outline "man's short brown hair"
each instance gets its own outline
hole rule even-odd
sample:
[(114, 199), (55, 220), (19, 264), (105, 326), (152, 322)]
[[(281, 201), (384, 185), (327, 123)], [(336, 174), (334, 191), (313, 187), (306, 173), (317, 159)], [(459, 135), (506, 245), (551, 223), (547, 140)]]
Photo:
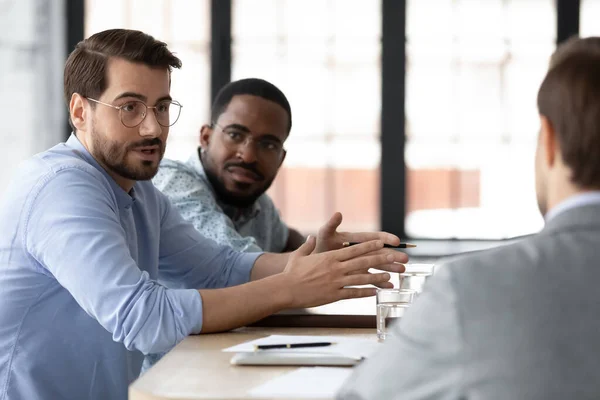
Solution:
[(556, 133), (561, 154), (565, 164), (572, 170), (571, 181), (581, 188), (600, 188), (600, 38), (590, 38), (582, 39), (574, 38), (560, 45), (552, 57), (549, 70), (539, 89), (537, 100), (539, 113), (548, 119)]
[(156, 40), (151, 36), (140, 31), (123, 29), (113, 29), (97, 33), (78, 43), (67, 59), (64, 71), (64, 94), (67, 107), (73, 94), (77, 93), (84, 97), (98, 98), (105, 90), (107, 85), (106, 68), (110, 57), (118, 57), (133, 62), (141, 63), (151, 67), (166, 68), (171, 72), (172, 68), (181, 68), (182, 62), (168, 50), (166, 43)]
[(550, 69), (554, 66), (560, 63), (574, 54), (581, 53), (600, 55), (600, 37), (593, 37), (581, 38), (573, 36), (558, 46), (558, 47), (552, 55), (550, 62)]

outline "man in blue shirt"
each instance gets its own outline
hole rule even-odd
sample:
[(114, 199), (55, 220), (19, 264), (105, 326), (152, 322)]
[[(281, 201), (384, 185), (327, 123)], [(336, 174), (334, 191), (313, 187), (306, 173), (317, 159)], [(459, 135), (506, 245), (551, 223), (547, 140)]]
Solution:
[(186, 162), (164, 159), (153, 181), (154, 185), (165, 194), (185, 219), (191, 222), (202, 235), (239, 251), (249, 252), (266, 251), (278, 253), (297, 249), (306, 240), (298, 231), (288, 226), (281, 218), (277, 209), (266, 192), (275, 178), (286, 156), (284, 144), (290, 133), (292, 122), (291, 107), (285, 95), (276, 86), (262, 79), (249, 78), (228, 83), (218, 93), (213, 103), (210, 124), (204, 124), (200, 130), (200, 146)]
[[(64, 77), (65, 97), (69, 104), (70, 120), (75, 133), (69, 140), (26, 161), (8, 187), (0, 211), (0, 331), (0, 400), (23, 399), (126, 399), (128, 384), (138, 376), (144, 354), (167, 351), (189, 334), (227, 330), (244, 325), (285, 308), (314, 306), (341, 299), (373, 295), (375, 289), (348, 287), (367, 284), (389, 287), (389, 273), (368, 273), (371, 267), (399, 273), (407, 255), (383, 248), (383, 243), (398, 244), (399, 238), (385, 233), (338, 233), (332, 225), (291, 254), (239, 253), (204, 238), (182, 218), (150, 181), (164, 153), (169, 127), (178, 120), (180, 105), (170, 97), (170, 70), (182, 64), (162, 43), (139, 31), (112, 30), (99, 33), (79, 43), (66, 62)], [(344, 241), (358, 241), (360, 245), (341, 248)]]

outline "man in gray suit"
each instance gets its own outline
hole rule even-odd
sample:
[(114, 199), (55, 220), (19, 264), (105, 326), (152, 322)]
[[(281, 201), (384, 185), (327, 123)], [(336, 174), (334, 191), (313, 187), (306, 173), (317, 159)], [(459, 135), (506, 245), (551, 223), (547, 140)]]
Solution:
[(600, 38), (572, 39), (559, 48), (552, 59), (550, 68), (540, 88), (537, 100), (541, 124), (536, 155), (536, 190), (539, 207), (546, 220), (545, 228), (538, 234), (514, 244), (454, 260), (443, 266), (395, 329), (380, 351), (359, 366), (338, 394), (338, 399), (600, 399), (600, 205)]

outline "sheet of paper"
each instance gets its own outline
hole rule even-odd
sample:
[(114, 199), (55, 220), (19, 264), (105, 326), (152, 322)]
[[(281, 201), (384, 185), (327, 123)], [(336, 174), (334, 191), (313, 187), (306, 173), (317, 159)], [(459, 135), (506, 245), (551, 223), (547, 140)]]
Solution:
[(287, 398), (291, 399), (295, 398), (328, 399), (333, 398), (344, 382), (351, 375), (352, 368), (319, 367), (303, 367), (273, 379), (249, 391), (250, 397), (275, 398)]
[[(286, 349), (277, 351), (309, 353), (334, 354), (357, 358), (365, 358), (378, 349), (381, 344), (377, 342), (374, 334), (372, 340), (362, 338), (338, 336), (307, 336), (285, 335), (273, 335), (266, 337), (243, 343), (229, 348), (223, 349), (224, 352), (255, 352), (254, 345), (277, 344), (299, 343), (322, 342), (332, 342), (336, 344), (323, 347), (314, 347)], [(262, 350), (265, 351), (275, 351), (273, 350)]]

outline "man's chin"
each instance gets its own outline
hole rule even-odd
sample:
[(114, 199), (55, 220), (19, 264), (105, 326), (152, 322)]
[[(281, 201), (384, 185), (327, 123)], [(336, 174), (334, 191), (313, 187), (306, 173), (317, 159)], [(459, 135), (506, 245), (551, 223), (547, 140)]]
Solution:
[(252, 191), (247, 191), (236, 189), (232, 189), (234, 190), (227, 190), (227, 194), (226, 192), (227, 197), (244, 200), (249, 200), (257, 197), (258, 196), (254, 195)]
[(257, 184), (248, 182), (243, 182), (232, 179), (228, 179), (224, 182), (225, 189), (230, 193), (242, 196), (247, 195), (251, 193), (257, 189), (253, 187)]
[(136, 176), (136, 180), (140, 180), (140, 181), (152, 179), (157, 173), (160, 165), (160, 160), (157, 161), (153, 160), (141, 160), (132, 160), (128, 163), (127, 168), (131, 175)]
[(158, 168), (152, 168), (151, 170), (147, 170), (142, 173), (139, 180), (141, 181), (150, 180), (155, 177), (158, 171)]
[(219, 197), (222, 202), (228, 205), (240, 208), (245, 208), (253, 205), (260, 196), (254, 193), (249, 192), (245, 191), (233, 190), (227, 190), (227, 193), (219, 193)]
[(217, 177), (209, 168), (205, 167), (206, 175), (220, 203), (238, 208), (246, 208), (252, 206), (256, 201), (265, 191), (271, 183), (260, 182), (260, 184), (235, 181), (228, 176)]
[(151, 179), (157, 174), (158, 170), (158, 165), (143, 165), (141, 166), (136, 166), (136, 168), (132, 168), (130, 167), (124, 169), (120, 168), (115, 171), (124, 178), (133, 180), (138, 181), (146, 181)]

